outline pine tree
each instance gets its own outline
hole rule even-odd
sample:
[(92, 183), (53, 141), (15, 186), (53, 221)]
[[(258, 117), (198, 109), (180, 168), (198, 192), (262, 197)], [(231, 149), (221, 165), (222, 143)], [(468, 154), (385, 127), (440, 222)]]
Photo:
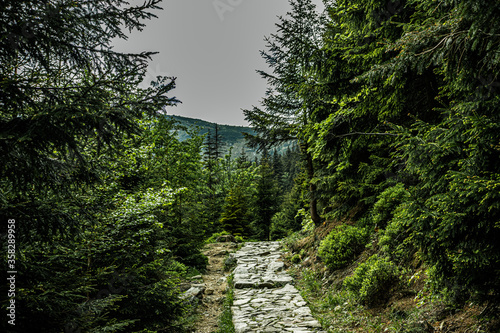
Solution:
[(166, 95), (175, 85), (174, 79), (160, 77), (153, 87), (145, 89), (138, 88), (146, 73), (147, 63), (154, 53), (126, 54), (112, 50), (112, 41), (116, 38), (127, 38), (122, 28), (141, 30), (144, 25), (143, 20), (154, 17), (151, 11), (158, 8), (159, 0), (150, 0), (141, 5), (131, 6), (125, 1), (95, 1), (88, 3), (66, 1), (60, 2), (23, 1), (2, 1), (2, 37), (0, 41), (0, 74), (2, 78), (0, 100), (1, 109), (0, 128), (0, 155), (3, 162), (0, 171), (3, 189), (0, 193), (1, 216), (15, 216), (27, 222), (20, 226), (22, 235), (43, 235), (76, 223), (86, 215), (81, 212), (81, 201), (71, 199), (71, 193), (98, 179), (101, 170), (99, 163), (109, 150), (119, 151), (121, 139), (140, 130), (137, 121), (147, 114), (153, 115), (165, 106), (178, 102)]
[(257, 135), (246, 135), (249, 142), (253, 147), (269, 148), (282, 143), (299, 140), (302, 154), (307, 162), (306, 167), (309, 179), (310, 216), (317, 225), (322, 220), (318, 213), (316, 185), (313, 181), (315, 170), (313, 159), (308, 147), (308, 143), (301, 133), (311, 124), (316, 106), (316, 96), (300, 95), (298, 93), (303, 85), (311, 79), (309, 74), (311, 60), (320, 49), (322, 42), (322, 24), (323, 18), (315, 10), (315, 6), (311, 0), (291, 0), (292, 11), (278, 22), (279, 34), (273, 34), (267, 38), (267, 51), (261, 51), (261, 54), (273, 72), (258, 71), (262, 78), (267, 80), (269, 88), (262, 103), (262, 108), (255, 107), (251, 110), (244, 110), (246, 118), (252, 125)]
[(271, 157), (267, 149), (263, 149), (258, 172), (259, 176), (256, 186), (256, 190), (254, 206), (254, 219), (252, 223), (254, 235), (259, 239), (266, 240), (270, 240), (270, 231), (271, 219), (276, 212), (278, 207), (278, 186), (271, 162)]
[(276, 149), (273, 151), (272, 160), (272, 166), (275, 177), (275, 178), (278, 182), (278, 186), (283, 189), (283, 180), (284, 168), (282, 160), (282, 157)]
[(248, 156), (246, 152), (245, 147), (242, 147), (240, 154), (237, 158), (236, 160), (238, 169), (242, 169), (248, 167), (251, 162), (249, 160)]
[[(114, 38), (126, 38), (125, 30), (143, 29), (145, 20), (155, 17), (152, 11), (158, 9), (159, 0), (147, 0), (136, 6), (124, 1), (53, 1), (9, 0), (1, 2), (0, 75), (0, 156), (3, 162), (0, 167), (0, 215), (16, 218), (16, 233), (18, 264), (16, 303), (20, 310), (16, 315), (16, 332), (131, 331), (176, 330), (175, 324), (186, 308), (180, 301), (176, 280), (179, 275), (171, 266), (173, 259), (166, 246), (171, 228), (163, 228), (162, 219), (169, 215), (176, 195), (182, 193), (161, 185), (144, 168), (145, 155), (153, 156), (151, 142), (145, 145), (141, 138), (147, 131), (144, 125), (157, 116), (163, 107), (177, 103), (177, 99), (166, 96), (175, 86), (175, 78), (159, 78), (148, 88), (141, 88), (152, 52), (134, 54), (115, 52), (112, 47)], [(155, 189), (141, 192), (146, 182)], [(6, 321), (2, 321), (0, 330), (5, 331)], [(199, 163), (199, 154), (191, 156)]]
[(249, 197), (245, 193), (245, 189), (239, 184), (237, 184), (231, 188), (227, 197), (226, 197), (220, 221), (223, 229), (235, 236), (247, 236), (250, 223), (249, 202)]

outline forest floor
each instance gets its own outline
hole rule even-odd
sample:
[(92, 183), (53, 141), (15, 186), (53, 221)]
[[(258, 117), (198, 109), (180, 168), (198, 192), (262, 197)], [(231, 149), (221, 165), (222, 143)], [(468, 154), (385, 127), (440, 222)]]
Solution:
[(235, 243), (228, 242), (226, 243), (219, 243), (207, 244), (202, 252), (208, 257), (209, 261), (206, 272), (202, 276), (203, 283), (206, 288), (197, 311), (198, 318), (195, 324), (195, 328), (194, 332), (199, 333), (212, 333), (218, 330), (218, 326), (219, 318), (223, 310), (223, 305), (227, 288), (227, 278), (230, 273), (224, 271), (224, 262), (228, 253), (236, 251), (237, 247)]

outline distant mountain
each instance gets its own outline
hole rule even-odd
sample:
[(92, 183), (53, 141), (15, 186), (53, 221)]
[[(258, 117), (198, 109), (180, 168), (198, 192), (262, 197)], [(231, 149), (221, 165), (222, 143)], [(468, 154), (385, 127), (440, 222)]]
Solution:
[[(243, 133), (256, 134), (256, 132), (250, 127), (217, 124), (219, 128), (219, 134), (225, 146), (223, 150), (224, 154), (228, 153), (230, 148), (232, 147), (232, 157), (234, 158), (240, 155), (243, 150), (244, 150), (249, 159), (253, 160), (255, 157), (260, 155), (256, 149), (249, 148), (246, 143)], [(203, 135), (208, 133), (209, 131), (213, 134), (215, 134), (215, 127), (216, 123), (209, 122), (203, 120), (174, 115), (168, 115), (166, 116), (177, 121), (182, 126), (192, 129), (197, 129), (199, 134)], [(295, 144), (292, 141), (281, 145), (276, 148), (280, 154), (284, 153), (286, 149), (291, 147)], [(189, 138), (189, 134), (185, 131), (179, 131), (179, 140), (183, 141)]]
[[(219, 128), (219, 133), (225, 146), (224, 149), (224, 153), (227, 153), (232, 146), (232, 153), (233, 157), (239, 156), (243, 148), (250, 159), (258, 155), (257, 154), (256, 150), (247, 147), (243, 133), (255, 134), (255, 131), (249, 127), (217, 124)], [(215, 123), (210, 122), (199, 119), (195, 119), (191, 118), (174, 115), (168, 115), (166, 116), (177, 121), (181, 125), (185, 127), (198, 130), (199, 134), (203, 135), (208, 133), (210, 131), (213, 135), (215, 132)], [(189, 138), (189, 134), (184, 131), (179, 131), (179, 140), (183, 141)]]

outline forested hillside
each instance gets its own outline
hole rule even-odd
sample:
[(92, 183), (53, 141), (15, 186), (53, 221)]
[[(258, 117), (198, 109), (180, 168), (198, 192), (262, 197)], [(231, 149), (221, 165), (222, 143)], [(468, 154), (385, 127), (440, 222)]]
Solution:
[[(250, 127), (219, 124), (206, 121), (199, 119), (167, 114), (166, 117), (175, 121), (177, 125), (177, 138), (181, 141), (191, 138), (193, 135), (200, 136), (204, 136), (206, 141), (214, 141), (217, 136), (217, 145), (221, 145), (219, 149), (222, 156), (229, 154), (234, 158), (244, 154), (253, 161), (260, 155), (258, 147), (250, 147), (246, 139), (247, 136), (255, 135), (255, 131)], [(288, 141), (272, 148), (280, 155), (284, 154), (289, 148), (293, 148), (296, 144), (296, 141)]]
[[(194, 130), (197, 129), (199, 130), (199, 135), (205, 135), (209, 132), (215, 134), (216, 126), (217, 125), (219, 133), (224, 139), (226, 141), (226, 145), (232, 145), (241, 141), (245, 138), (243, 133), (247, 133), (254, 134), (253, 128), (242, 126), (236, 126), (212, 123), (204, 120), (185, 117), (173, 115), (167, 115), (167, 117), (172, 119), (176, 121), (182, 127), (186, 127)], [(181, 140), (188, 139), (187, 132), (185, 135), (178, 138)]]
[[(290, 251), (289, 260), (320, 321), (328, 332), (360, 331), (369, 332), (499, 332), (500, 288), (500, 24), (500, 3), (496, 0), (325, 0), (326, 12), (318, 13), (310, 0), (290, 0), (291, 11), (277, 19), (278, 32), (266, 37), (267, 47), (260, 53), (270, 68), (258, 71), (270, 88), (259, 106), (243, 111), (253, 130), (246, 135), (247, 143), (260, 154), (256, 157), (236, 148), (229, 154), (223, 142), (240, 136), (231, 128), (203, 132), (165, 115), (179, 101), (171, 96), (177, 78), (160, 77), (147, 88), (142, 88), (151, 52), (132, 54), (113, 51), (112, 40), (125, 37), (128, 30), (141, 30), (161, 0), (128, 3), (122, 0), (68, 1), (5, 0), (2, 4), (0, 50), (0, 214), (2, 218), (3, 270), (9, 277), (2, 290), (2, 332), (191, 332), (197, 302), (181, 297), (183, 282), (205, 270), (207, 259), (200, 250), (222, 234), (232, 234), (239, 241), (284, 239)], [(444, 317), (471, 308), (476, 312), (460, 329), (445, 325)], [(438, 305), (443, 309), (439, 316), (429, 309)]]
[[(249, 147), (246, 142), (244, 133), (254, 134), (253, 130), (249, 127), (239, 126), (234, 126), (214, 123), (197, 119), (173, 115), (167, 115), (167, 117), (175, 121), (179, 126), (179, 130), (177, 131), (179, 140), (183, 141), (190, 138), (194, 134), (198, 136), (205, 136), (211, 140), (216, 137), (221, 141), (216, 144), (220, 144), (220, 151), (223, 156), (229, 153), (235, 157), (243, 153), (253, 160), (258, 155), (257, 150)], [(186, 127), (186, 131), (181, 129)]]
[[(305, 162), (304, 176), (297, 185), (308, 198), (309, 212), (306, 217), (313, 225), (309, 232), (290, 240), (291, 249), (296, 251), (295, 263), (314, 255), (327, 268), (318, 283), (324, 287), (328, 277), (343, 272), (327, 290), (334, 301), (331, 310), (349, 300), (340, 296), (349, 294), (356, 303), (367, 307), (386, 302), (397, 293), (419, 293), (423, 305), (439, 298), (450, 309), (459, 309), (463, 304), (482, 305), (479, 322), (497, 317), (500, 286), (500, 205), (500, 111), (500, 41), (499, 26), (494, 24), (500, 17), (500, 3), (496, 1), (373, 0), (369, 1), (325, 1), (326, 11), (320, 15), (310, 0), (290, 0), (293, 9), (279, 20), (277, 33), (267, 37), (267, 48), (261, 52), (271, 69), (259, 72), (268, 83), (269, 91), (260, 105), (244, 112), (257, 133), (252, 140), (254, 145), (268, 148), (286, 140), (298, 140), (302, 158)], [(427, 327), (412, 328), (383, 323), (380, 327), (400, 332), (432, 331)], [(472, 331), (498, 330), (498, 326), (478, 325)], [(354, 330), (356, 325), (336, 327), (334, 331)], [(412, 285), (417, 280), (425, 282), (425, 288)], [(311, 279), (318, 272), (306, 273)]]

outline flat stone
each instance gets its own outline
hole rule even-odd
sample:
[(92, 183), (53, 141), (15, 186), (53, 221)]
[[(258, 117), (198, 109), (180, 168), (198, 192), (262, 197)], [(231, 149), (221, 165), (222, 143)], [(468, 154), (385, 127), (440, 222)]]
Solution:
[(233, 302), (233, 306), (239, 306), (243, 305), (247, 303), (252, 299), (248, 298), (246, 299), (241, 299)]
[(250, 329), (249, 325), (247, 323), (243, 322), (237, 322), (239, 323), (234, 323), (235, 328), (235, 332), (238, 333), (245, 333), (249, 331)]
[(233, 314), (233, 322), (238, 333), (263, 332), (276, 332), (315, 333), (320, 332), (321, 326), (318, 321), (313, 318), (310, 310), (297, 289), (292, 285), (293, 280), (285, 270), (279, 242), (257, 242), (255, 243), (248, 243), (238, 251), (231, 255), (236, 261), (236, 266), (233, 271), (235, 288), (233, 305), (231, 309)]

